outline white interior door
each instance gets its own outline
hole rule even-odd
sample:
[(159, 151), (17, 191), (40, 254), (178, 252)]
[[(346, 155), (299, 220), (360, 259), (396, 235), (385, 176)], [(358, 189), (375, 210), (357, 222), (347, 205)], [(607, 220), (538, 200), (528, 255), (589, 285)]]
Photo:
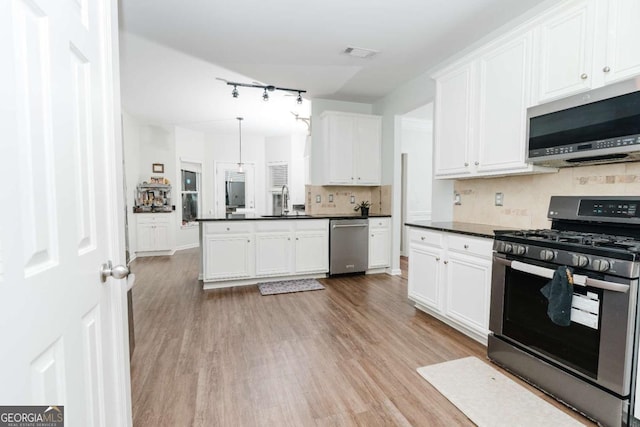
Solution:
[[(215, 167), (215, 206), (216, 218), (224, 218), (226, 213), (226, 187), (226, 175), (227, 171), (238, 172), (238, 167), (237, 163), (221, 162), (216, 162)], [(245, 208), (238, 210), (238, 213), (250, 213), (255, 212), (256, 205), (255, 202), (255, 164), (249, 163), (243, 163), (243, 169), (245, 184), (244, 188), (245, 192)]]
[(0, 324), (3, 328), (0, 349), (0, 405), (64, 405), (66, 426), (131, 425), (126, 308), (126, 280), (109, 279), (104, 285), (99, 276), (100, 265), (110, 259), (119, 264), (124, 263), (124, 228), (119, 115), (116, 2), (108, 0), (5, 0), (0, 3), (0, 164), (1, 201), (0, 222)]

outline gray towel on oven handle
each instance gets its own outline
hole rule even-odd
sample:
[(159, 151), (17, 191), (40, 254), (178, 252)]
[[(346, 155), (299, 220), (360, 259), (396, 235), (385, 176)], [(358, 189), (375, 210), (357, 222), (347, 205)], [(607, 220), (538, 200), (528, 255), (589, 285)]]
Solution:
[(573, 295), (573, 282), (572, 275), (573, 271), (570, 267), (562, 266), (557, 268), (551, 281), (539, 290), (548, 300), (548, 305), (547, 314), (553, 323), (562, 326), (569, 326), (571, 322), (571, 306)]

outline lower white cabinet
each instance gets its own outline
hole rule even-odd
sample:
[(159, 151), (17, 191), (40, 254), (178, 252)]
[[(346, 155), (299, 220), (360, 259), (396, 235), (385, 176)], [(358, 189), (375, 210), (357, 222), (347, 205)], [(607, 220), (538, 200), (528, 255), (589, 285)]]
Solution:
[(409, 237), (409, 262), (408, 295), (415, 303), (417, 307), (433, 315), (477, 340), (486, 344), (488, 328), (491, 273), (492, 239), (416, 228), (410, 228)]
[(328, 272), (328, 219), (304, 219), (302, 220), (215, 221), (201, 223), (202, 255), (202, 277), (204, 282), (243, 281), (256, 278), (281, 278), (314, 274), (323, 274)]
[(391, 245), (390, 222), (390, 218), (369, 218), (368, 267), (370, 269), (385, 268), (390, 266), (390, 251)]
[(254, 274), (254, 265), (253, 261), (254, 247), (251, 234), (228, 234), (226, 235), (209, 235), (205, 237), (203, 249), (204, 251), (204, 280), (236, 279), (251, 278)]
[(155, 214), (146, 213), (136, 215), (137, 239), (137, 252), (169, 251), (173, 249), (173, 245), (171, 229), (171, 213)]
[(321, 227), (315, 230), (301, 230), (295, 232), (295, 273), (299, 274), (319, 272), (328, 272), (328, 228)]

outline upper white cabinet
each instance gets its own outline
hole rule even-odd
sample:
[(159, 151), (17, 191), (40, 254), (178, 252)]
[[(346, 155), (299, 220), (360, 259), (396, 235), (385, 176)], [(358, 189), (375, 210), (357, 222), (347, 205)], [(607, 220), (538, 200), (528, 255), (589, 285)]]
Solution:
[(532, 34), (528, 32), (520, 35), (509, 35), (489, 45), (477, 52), (477, 56), (471, 57), (436, 76), (435, 127), (435, 176), (441, 178), (458, 178), (527, 173), (544, 170), (525, 163), (526, 125), (526, 107), (530, 101), (532, 48)]
[(321, 114), (322, 138), (321, 142), (324, 146), (324, 155), (320, 162), (316, 161), (315, 167), (320, 167), (323, 171), (322, 185), (380, 185), (381, 179), (381, 117), (351, 113), (328, 111)]
[(437, 78), (436, 83), (435, 116), (435, 176), (462, 176), (471, 174), (471, 169), (469, 163), (469, 152), (472, 146), (472, 140), (474, 100), (474, 62), (468, 62)]
[(565, 6), (544, 18), (536, 30), (537, 45), (536, 54), (538, 67), (537, 72), (537, 102), (541, 102), (601, 86), (640, 74), (640, 51), (637, 47), (637, 24), (640, 19), (640, 3), (636, 0), (582, 0), (567, 2)]
[(549, 18), (541, 23), (537, 29), (538, 53), (539, 74), (537, 79), (538, 89), (538, 101), (543, 101), (590, 88), (593, 81), (594, 47), (596, 24), (595, 1), (572, 2), (566, 9), (558, 11)]

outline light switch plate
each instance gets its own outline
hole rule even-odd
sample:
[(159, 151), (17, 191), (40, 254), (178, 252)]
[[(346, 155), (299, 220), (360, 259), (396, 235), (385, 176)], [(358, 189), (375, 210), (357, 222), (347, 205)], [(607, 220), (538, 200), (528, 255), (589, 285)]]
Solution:
[(321, 201), (321, 197), (322, 196), (318, 195), (316, 197), (316, 203), (320, 203)]
[(456, 192), (454, 192), (454, 204), (457, 205), (461, 205), (461, 197), (460, 193)]
[(352, 195), (350, 198), (350, 202), (351, 204), (355, 204), (355, 196)]
[(333, 201), (333, 194), (329, 194), (328, 197), (328, 202), (332, 203)]
[(497, 193), (495, 193), (495, 206), (503, 206), (504, 198), (504, 197), (503, 193), (499, 192)]

